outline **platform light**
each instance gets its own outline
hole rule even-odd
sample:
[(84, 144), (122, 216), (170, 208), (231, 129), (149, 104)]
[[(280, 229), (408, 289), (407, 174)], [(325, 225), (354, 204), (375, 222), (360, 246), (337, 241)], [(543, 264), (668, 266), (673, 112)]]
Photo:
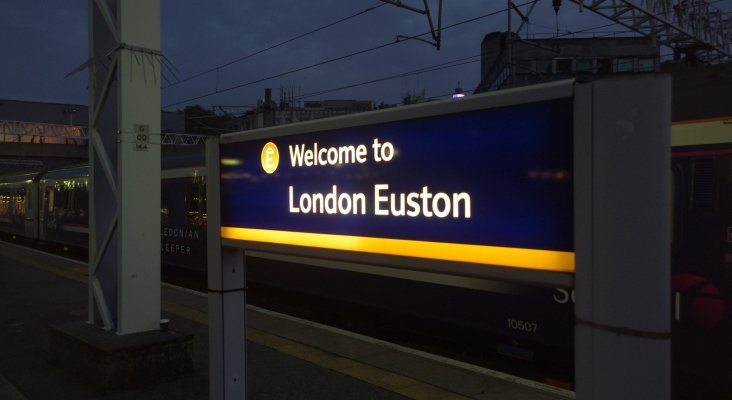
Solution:
[(454, 89), (454, 93), (452, 94), (452, 98), (455, 99), (465, 97), (465, 95), (464, 90), (460, 87), (460, 83), (458, 81), (458, 86)]
[(242, 164), (242, 160), (233, 158), (222, 158), (221, 161), (221, 165), (228, 166), (237, 166)]

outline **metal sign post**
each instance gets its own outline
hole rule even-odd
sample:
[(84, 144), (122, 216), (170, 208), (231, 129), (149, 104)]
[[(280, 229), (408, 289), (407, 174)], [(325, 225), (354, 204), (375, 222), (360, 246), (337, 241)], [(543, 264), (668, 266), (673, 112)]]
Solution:
[(210, 137), (206, 142), (207, 184), (207, 205), (208, 297), (209, 346), (209, 395), (212, 400), (244, 399), (246, 394), (246, 350), (245, 327), (246, 302), (244, 253), (242, 249), (221, 247), (221, 232), (220, 194), (219, 141), (217, 137)]

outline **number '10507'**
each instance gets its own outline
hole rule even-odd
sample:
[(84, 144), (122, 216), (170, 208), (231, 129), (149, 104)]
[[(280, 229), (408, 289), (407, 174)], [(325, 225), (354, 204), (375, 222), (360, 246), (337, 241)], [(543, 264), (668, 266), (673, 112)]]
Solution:
[(538, 323), (534, 323), (520, 320), (512, 319), (507, 319), (507, 324), (509, 329), (521, 331), (529, 333), (536, 333), (538, 329)]

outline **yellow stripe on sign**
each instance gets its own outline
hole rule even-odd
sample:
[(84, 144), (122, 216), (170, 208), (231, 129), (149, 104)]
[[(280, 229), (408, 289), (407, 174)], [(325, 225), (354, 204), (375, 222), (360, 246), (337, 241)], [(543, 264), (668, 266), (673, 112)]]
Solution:
[(572, 252), (463, 244), (368, 237), (258, 229), (227, 227), (221, 227), (221, 237), (227, 239), (338, 250), (352, 251), (460, 262), (562, 272), (574, 272), (576, 258)]

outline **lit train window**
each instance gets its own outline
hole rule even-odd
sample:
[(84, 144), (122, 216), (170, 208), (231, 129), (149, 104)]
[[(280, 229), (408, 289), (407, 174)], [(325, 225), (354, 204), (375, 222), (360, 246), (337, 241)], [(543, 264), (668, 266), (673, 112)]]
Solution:
[(17, 190), (13, 203), (13, 215), (24, 215), (26, 207), (25, 200), (25, 189)]
[(188, 223), (195, 225), (201, 225), (205, 224), (205, 187), (203, 184), (203, 177), (194, 177), (192, 181), (189, 181), (186, 185), (186, 212), (188, 220)]
[(10, 199), (10, 195), (6, 193), (0, 193), (0, 216), (6, 216), (10, 215), (10, 205), (11, 201)]
[(53, 211), (54, 205), (54, 197), (55, 192), (54, 192), (53, 188), (48, 187), (45, 189), (44, 196), (44, 202), (47, 206), (46, 211), (50, 213), (51, 212)]

